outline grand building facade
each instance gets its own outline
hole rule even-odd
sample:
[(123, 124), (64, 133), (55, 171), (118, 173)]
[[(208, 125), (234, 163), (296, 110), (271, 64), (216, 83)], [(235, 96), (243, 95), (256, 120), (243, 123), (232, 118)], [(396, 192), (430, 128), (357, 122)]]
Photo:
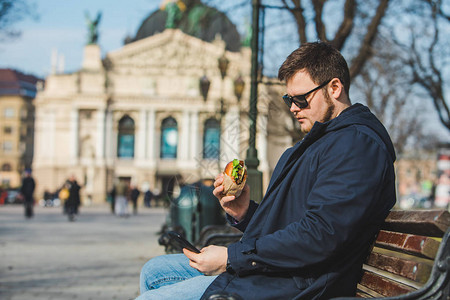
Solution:
[[(38, 195), (46, 189), (53, 190), (61, 186), (67, 177), (74, 175), (82, 186), (82, 198), (85, 203), (95, 203), (104, 202), (107, 193), (117, 179), (127, 180), (145, 190), (149, 188), (164, 195), (175, 196), (177, 185), (212, 178), (222, 171), (227, 162), (235, 158), (245, 159), (249, 135), (250, 47), (228, 50), (230, 41), (236, 42), (234, 36), (224, 41), (219, 31), (211, 42), (188, 34), (179, 29), (172, 28), (130, 40), (120, 49), (108, 53), (102, 59), (100, 47), (96, 44), (86, 44), (81, 70), (70, 74), (52, 74), (46, 80), (45, 89), (39, 93), (36, 99), (36, 122), (33, 170), (38, 182)], [(266, 187), (275, 163), (282, 151), (291, 142), (289, 138), (269, 134), (270, 121), (268, 110), (271, 94), (279, 94), (260, 86), (256, 141), (258, 151), (259, 169), (263, 174), (263, 186)], [(227, 68), (218, 68), (219, 61)]]

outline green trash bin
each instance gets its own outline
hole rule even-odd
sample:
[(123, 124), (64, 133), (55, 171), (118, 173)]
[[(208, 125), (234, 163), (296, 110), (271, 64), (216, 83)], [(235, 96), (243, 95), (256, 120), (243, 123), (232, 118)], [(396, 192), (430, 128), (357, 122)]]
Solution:
[[(200, 226), (199, 230), (201, 231), (204, 227), (211, 225), (224, 225), (226, 222), (223, 210), (217, 198), (213, 194), (214, 186), (209, 186), (201, 185), (200, 192), (200, 198), (199, 203), (200, 201), (199, 214)], [(197, 233), (197, 239), (199, 236)]]
[(195, 243), (199, 237), (201, 231), (205, 226), (212, 225), (221, 225), (225, 224), (225, 219), (219, 203), (217, 199), (213, 194), (213, 186), (207, 186), (199, 182), (198, 183), (183, 186), (180, 191), (180, 195), (172, 201), (170, 212), (170, 228), (180, 228), (185, 232), (181, 232), (189, 242)]
[(171, 206), (171, 227), (175, 228), (180, 227), (182, 228), (185, 238), (191, 242), (192, 242), (195, 237), (195, 230), (193, 230), (192, 221), (196, 211), (198, 203), (198, 199), (197, 190), (194, 185), (186, 185), (181, 188), (179, 196), (172, 201)]

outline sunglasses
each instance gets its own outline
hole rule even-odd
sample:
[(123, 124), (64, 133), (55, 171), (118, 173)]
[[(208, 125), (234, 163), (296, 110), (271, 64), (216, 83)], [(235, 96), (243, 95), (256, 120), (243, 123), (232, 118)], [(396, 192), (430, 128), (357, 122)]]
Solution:
[(307, 100), (306, 101), (306, 96), (315, 91), (323, 87), (328, 84), (331, 80), (328, 80), (315, 88), (302, 95), (290, 96), (286, 94), (282, 97), (284, 101), (289, 108), (293, 105), (291, 104), (294, 103), (297, 107), (301, 109), (306, 108), (309, 104)]

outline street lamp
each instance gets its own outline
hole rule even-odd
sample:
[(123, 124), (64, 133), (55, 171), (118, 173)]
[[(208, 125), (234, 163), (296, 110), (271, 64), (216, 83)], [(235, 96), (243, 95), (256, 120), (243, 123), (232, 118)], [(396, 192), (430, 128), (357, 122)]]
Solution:
[(207, 97), (209, 90), (211, 81), (206, 77), (208, 76), (204, 75), (200, 78), (199, 83), (199, 85), (200, 91), (202, 95), (204, 101), (206, 102), (207, 101)]
[[(225, 103), (224, 100), (223, 96), (224, 80), (227, 73), (228, 68), (229, 64), (229, 60), (226, 57), (224, 52), (223, 54), (218, 60), (218, 66), (221, 76), (222, 80), (221, 85), (220, 106), (219, 113), (219, 123), (220, 137), (222, 133), (222, 121), (223, 117), (226, 113)], [(219, 157), (218, 155), (218, 171), (219, 173), (221, 168), (220, 163), (220, 147), (218, 150)]]
[(222, 82), (225, 77), (227, 72), (227, 71), (229, 63), (229, 60), (226, 58), (225, 53), (218, 59), (218, 67), (220, 71), (222, 79)]
[(258, 82), (258, 63), (259, 41), (259, 20), (260, 0), (252, 0), (252, 25), (251, 48), (252, 52), (251, 59), (251, 76), (250, 99), (249, 120), (250, 124), (249, 137), (249, 146), (247, 150), (246, 165), (247, 165), (248, 175), (247, 181), (251, 187), (250, 197), (257, 202), (262, 201), (262, 173), (257, 170), (259, 163), (256, 146), (255, 147), (256, 133), (257, 110)]
[(237, 98), (238, 102), (240, 102), (243, 91), (245, 87), (245, 82), (241, 76), (240, 74), (235, 80), (234, 83), (234, 93)]

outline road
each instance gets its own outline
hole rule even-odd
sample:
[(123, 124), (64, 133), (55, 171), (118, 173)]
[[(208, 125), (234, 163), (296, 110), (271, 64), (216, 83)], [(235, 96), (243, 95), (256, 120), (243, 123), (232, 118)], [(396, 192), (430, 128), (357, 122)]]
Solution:
[(53, 207), (35, 207), (35, 217), (28, 220), (24, 218), (22, 206), (17, 205), (0, 206), (0, 300), (11, 300), (78, 299), (85, 300), (118, 299), (123, 300), (134, 299), (139, 293), (139, 272), (143, 264), (150, 258), (164, 253), (164, 248), (158, 245), (158, 232), (166, 217), (166, 210), (159, 208), (141, 208), (137, 215), (132, 215), (127, 218), (120, 218), (111, 214), (108, 206), (81, 207), (80, 214), (75, 222), (69, 222), (66, 216), (62, 214), (61, 208)]

